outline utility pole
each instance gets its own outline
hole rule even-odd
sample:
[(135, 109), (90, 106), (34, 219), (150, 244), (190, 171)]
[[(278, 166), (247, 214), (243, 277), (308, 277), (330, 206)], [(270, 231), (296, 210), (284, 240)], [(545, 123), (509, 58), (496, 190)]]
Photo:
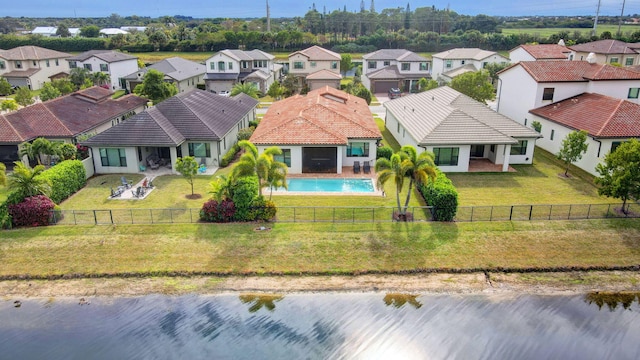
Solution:
[(601, 0), (598, 0), (597, 10), (596, 13), (593, 30), (592, 31), (592, 36), (597, 36), (597, 25), (598, 21), (599, 13), (601, 2)]
[(622, 8), (620, 17), (619, 22), (618, 30), (617, 35), (618, 38), (621, 37), (621, 29), (623, 14), (624, 14), (625, 0), (623, 0)]
[(270, 13), (270, 9), (269, 5), (268, 0), (266, 0), (266, 6), (267, 24), (267, 32), (271, 32)]

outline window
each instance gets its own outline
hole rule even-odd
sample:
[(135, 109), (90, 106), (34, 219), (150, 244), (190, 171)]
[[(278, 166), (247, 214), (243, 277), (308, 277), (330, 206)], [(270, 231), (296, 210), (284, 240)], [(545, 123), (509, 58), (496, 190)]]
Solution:
[(72, 68), (70, 69), (77, 68), (77, 62), (75, 61), (70, 61), (69, 63), (69, 67)]
[(32, 63), (34, 67), (38, 65), (37, 61), (35, 60), (33, 60)]
[(311, 68), (315, 68), (316, 67), (316, 63), (317, 62), (314, 61), (310, 62), (310, 66)]
[(625, 66), (632, 66), (634, 62), (634, 59), (630, 57), (625, 59)]
[(233, 64), (232, 62), (228, 62), (228, 68), (229, 70), (233, 70)]
[(550, 139), (551, 141), (554, 140), (555, 130), (552, 129), (550, 135)]
[(490, 145), (490, 152), (495, 153), (495, 146), (496, 148), (495, 144), (491, 144), (493, 145)]
[(45, 61), (45, 63), (46, 67), (50, 67), (50, 62), (47, 58)]
[(630, 88), (628, 94), (628, 98), (631, 99), (638, 99), (640, 91), (640, 88)]
[(400, 124), (398, 121), (397, 126), (397, 132), (399, 135), (400, 132), (400, 127), (401, 129)]
[(22, 67), (22, 62), (20, 60), (16, 60), (18, 61), (15, 61), (15, 66), (17, 69), (21, 69)]
[(527, 150), (528, 141), (526, 140), (520, 140), (518, 144), (516, 145), (512, 145), (510, 153), (512, 155), (525, 155)]
[(295, 61), (293, 65), (293, 68), (296, 69), (304, 69), (304, 62), (300, 61)]
[(428, 63), (426, 62), (421, 62), (419, 66), (419, 70), (422, 71), (427, 71), (429, 70), (428, 65)]
[(618, 147), (622, 144), (621, 143), (620, 141), (613, 141), (611, 147), (611, 151), (609, 152), (613, 153), (617, 148)]
[(410, 69), (410, 63), (404, 62), (405, 63), (401, 63), (401, 70), (404, 71), (409, 71)]
[(542, 100), (549, 100), (553, 101), (554, 92), (554, 88), (545, 88), (544, 87), (543, 92)]
[(55, 59), (55, 66), (59, 66), (59, 60), (57, 59)]
[(1, 60), (0, 61), (0, 70), (2, 70), (6, 68), (5, 62)]
[(368, 157), (369, 155), (369, 143), (367, 142), (350, 142), (347, 147), (347, 157)]
[(92, 64), (84, 64), (83, 67), (89, 71), (92, 71)]
[(610, 60), (610, 64), (619, 63), (619, 59), (616, 57), (612, 57)]
[(331, 64), (331, 69), (338, 69), (338, 63), (337, 61), (333, 61)]
[(483, 62), (482, 65), (483, 70), (488, 64), (488, 62)]
[(266, 68), (267, 66), (267, 61), (263, 60), (254, 60), (253, 63), (253, 67)]
[(390, 66), (390, 61), (386, 60), (388, 61), (385, 61), (383, 62), (384, 66)]
[(465, 65), (466, 61), (465, 60), (461, 60), (461, 65)]
[(242, 69), (246, 69), (249, 68), (249, 61), (241, 61), (241, 67)]
[(221, 71), (225, 71), (225, 62), (221, 61), (219, 61), (218, 64), (218, 70)]
[(441, 166), (457, 166), (458, 164), (459, 148), (434, 148), (434, 152), (435, 158), (434, 160), (436, 165)]
[(103, 72), (107, 72), (109, 71), (108, 64), (100, 64), (100, 71)]
[(101, 161), (102, 166), (107, 167), (127, 167), (126, 153), (124, 148), (100, 148), (99, 150)]
[(291, 167), (291, 150), (289, 149), (282, 149), (282, 154), (280, 155), (274, 155), (274, 160), (280, 162), (281, 162), (287, 165), (287, 167)]
[(210, 64), (210, 68), (211, 70), (215, 70), (215, 62), (211, 62)]
[(189, 156), (198, 157), (210, 157), (211, 155), (210, 148), (210, 144), (208, 143), (188, 143), (188, 146)]
[(446, 60), (445, 65), (446, 68), (448, 69), (452, 67), (452, 60)]
[(368, 61), (367, 66), (368, 69), (376, 69), (377, 67), (377, 65), (376, 61)]

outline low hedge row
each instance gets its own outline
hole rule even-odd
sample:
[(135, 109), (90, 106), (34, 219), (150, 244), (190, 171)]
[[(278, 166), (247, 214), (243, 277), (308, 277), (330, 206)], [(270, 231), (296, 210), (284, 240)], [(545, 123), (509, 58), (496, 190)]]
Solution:
[(432, 206), (432, 216), (434, 221), (453, 221), (457, 212), (458, 202), (458, 193), (450, 179), (448, 179), (444, 173), (437, 169), (437, 176), (435, 181), (430, 181), (426, 184), (419, 184), (418, 189), (426, 201), (427, 205)]
[(240, 151), (240, 147), (239, 147), (236, 142), (230, 149), (221, 159), (220, 164), (221, 167), (225, 167), (229, 165), (235, 158), (236, 154)]
[(40, 176), (49, 180), (51, 187), (51, 193), (49, 197), (54, 203), (58, 204), (85, 186), (86, 182), (86, 172), (84, 166), (80, 160), (67, 160), (61, 162), (54, 166), (44, 171)]

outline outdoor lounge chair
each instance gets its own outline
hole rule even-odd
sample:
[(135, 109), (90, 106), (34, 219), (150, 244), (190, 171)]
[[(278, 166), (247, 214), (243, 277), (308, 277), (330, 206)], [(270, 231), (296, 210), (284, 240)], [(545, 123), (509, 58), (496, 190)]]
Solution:
[(131, 185), (128, 181), (123, 175), (121, 178), (122, 187), (123, 186), (128, 189), (129, 187), (130, 189)]
[(119, 197), (122, 193), (122, 191), (120, 187), (116, 189), (118, 190), (113, 190), (115, 189), (111, 188), (111, 193), (110, 197), (112, 198)]
[(369, 161), (365, 161), (367, 162), (363, 162), (363, 171), (365, 174), (369, 174), (371, 171), (371, 169)]
[(353, 170), (354, 174), (359, 174), (360, 172), (360, 162), (358, 161), (354, 161)]
[(152, 159), (148, 159), (147, 162), (150, 169), (155, 170), (159, 168), (161, 166)]
[(144, 197), (144, 196), (146, 192), (145, 188), (141, 186), (140, 186), (135, 189), (137, 190), (132, 190), (132, 195), (137, 198), (139, 198)]

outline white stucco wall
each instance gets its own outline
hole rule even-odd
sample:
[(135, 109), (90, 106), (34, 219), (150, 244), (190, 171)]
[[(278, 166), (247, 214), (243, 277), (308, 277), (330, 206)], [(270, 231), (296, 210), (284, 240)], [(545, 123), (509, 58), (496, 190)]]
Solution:
[(519, 47), (509, 52), (509, 57), (512, 63), (516, 63), (522, 61), (535, 61), (536, 59), (530, 54), (522, 48), (520, 47)]
[(617, 80), (615, 81), (591, 81), (587, 86), (586, 92), (594, 93), (598, 93), (604, 95), (616, 98), (621, 99), (640, 104), (640, 97), (635, 99), (629, 99), (628, 97), (630, 88), (640, 88), (640, 80)]
[[(528, 111), (536, 107), (536, 100), (538, 97), (538, 85), (521, 66), (515, 66), (506, 71), (499, 74), (497, 94), (497, 111), (502, 114), (524, 125), (524, 119), (528, 117)], [(542, 97), (542, 93), (539, 94), (540, 102)]]
[(139, 164), (138, 160), (137, 151), (135, 147), (124, 147), (127, 161), (127, 167), (111, 166), (103, 166), (101, 162), (101, 158), (99, 150), (101, 148), (118, 148), (116, 147), (91, 147), (92, 155), (94, 160), (95, 172), (97, 174), (106, 174), (129, 173), (137, 173), (139, 170)]
[(434, 148), (459, 148), (458, 159), (458, 166), (450, 166), (438, 165), (439, 169), (444, 172), (468, 172), (469, 166), (470, 155), (471, 145), (439, 145), (437, 146), (430, 146), (426, 147), (426, 151), (434, 152)]
[[(228, 56), (223, 53), (218, 53), (206, 60), (206, 73), (231, 73), (240, 74), (240, 62)], [(218, 62), (223, 61), (225, 64), (225, 69), (220, 71)], [(214, 63), (214, 69), (211, 68), (211, 63)], [(232, 69), (228, 68), (230, 63), (232, 64)]]
[(408, 145), (415, 147), (419, 151), (418, 145), (418, 141), (412, 137), (406, 129), (400, 124), (398, 129), (398, 121), (391, 112), (387, 111), (385, 121), (385, 126), (394, 137), (398, 141), (401, 146)]

